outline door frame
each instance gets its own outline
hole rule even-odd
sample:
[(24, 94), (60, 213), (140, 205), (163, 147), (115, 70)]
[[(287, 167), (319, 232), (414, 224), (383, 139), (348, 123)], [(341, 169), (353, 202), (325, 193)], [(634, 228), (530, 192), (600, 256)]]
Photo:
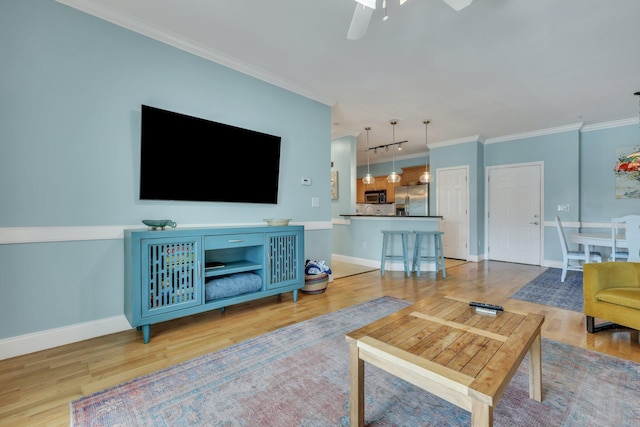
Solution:
[(544, 189), (544, 161), (539, 161), (535, 162), (529, 162), (517, 163), (489, 166), (485, 167), (485, 210), (484, 214), (485, 230), (484, 247), (485, 259), (491, 260), (489, 249), (490, 236), (489, 225), (490, 189), (490, 184), (489, 179), (491, 170), (522, 167), (539, 166), (540, 170), (539, 195), (540, 193), (540, 226), (539, 237), (540, 241), (539, 256), (540, 261), (538, 265), (544, 265), (544, 250), (545, 212), (544, 208), (545, 204)]
[(470, 165), (459, 165), (457, 166), (453, 166), (440, 168), (436, 168), (436, 194), (435, 198), (436, 210), (436, 215), (440, 215), (438, 203), (438, 199), (440, 180), (437, 178), (439, 173), (459, 169), (464, 170), (466, 181), (465, 179), (466, 190), (466, 210), (465, 219), (466, 239), (465, 246), (466, 250), (465, 259), (467, 261), (471, 261), (470, 254), (470, 190), (469, 181)]

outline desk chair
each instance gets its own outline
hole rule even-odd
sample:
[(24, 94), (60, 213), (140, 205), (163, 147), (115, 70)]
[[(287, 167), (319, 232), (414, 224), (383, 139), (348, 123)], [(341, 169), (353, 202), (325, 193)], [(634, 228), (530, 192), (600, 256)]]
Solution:
[[(568, 270), (575, 271), (583, 271), (582, 264), (587, 260), (583, 251), (573, 251), (569, 250), (561, 221), (557, 214), (555, 220), (563, 256), (563, 265), (562, 269), (561, 282), (565, 282), (566, 276)], [(597, 262), (601, 262), (602, 258), (600, 252), (591, 252), (590, 255), (591, 260)]]

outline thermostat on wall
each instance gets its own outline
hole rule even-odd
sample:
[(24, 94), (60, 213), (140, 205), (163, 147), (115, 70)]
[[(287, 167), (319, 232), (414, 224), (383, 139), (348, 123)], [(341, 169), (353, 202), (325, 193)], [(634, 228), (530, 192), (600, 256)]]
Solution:
[(304, 186), (311, 186), (312, 184), (312, 180), (309, 178), (302, 178), (301, 180), (301, 184)]

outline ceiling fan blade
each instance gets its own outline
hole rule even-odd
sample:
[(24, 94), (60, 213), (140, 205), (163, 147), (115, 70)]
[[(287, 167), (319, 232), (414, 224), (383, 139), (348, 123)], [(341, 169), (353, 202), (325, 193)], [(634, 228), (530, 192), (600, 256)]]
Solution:
[(444, 2), (456, 11), (459, 11), (468, 6), (471, 4), (473, 0), (443, 0)]
[(372, 16), (373, 9), (362, 5), (360, 3), (356, 3), (356, 6), (348, 32), (347, 38), (351, 40), (356, 40), (362, 38), (366, 34), (368, 26)]

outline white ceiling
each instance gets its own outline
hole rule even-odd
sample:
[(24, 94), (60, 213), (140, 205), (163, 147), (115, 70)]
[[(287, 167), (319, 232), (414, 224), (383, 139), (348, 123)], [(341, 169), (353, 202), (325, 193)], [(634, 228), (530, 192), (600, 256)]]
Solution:
[[(632, 95), (640, 89), (640, 0), (476, 0), (458, 13), (439, 0), (410, 0), (400, 7), (399, 0), (388, 0), (389, 19), (383, 22), (380, 1), (364, 38), (356, 41), (345, 38), (356, 3), (352, 0), (59, 0), (60, 2), (332, 106), (332, 138), (362, 134), (358, 141), (358, 164), (366, 163), (364, 126), (371, 126), (369, 146), (392, 143), (391, 119), (398, 119), (394, 141), (409, 140), (395, 159), (425, 151), (425, 119), (430, 119), (429, 144), (469, 140), (498, 140), (502, 137), (583, 123), (587, 125), (621, 120), (638, 121), (639, 97)], [(391, 159), (391, 152), (370, 157), (372, 163)]]

